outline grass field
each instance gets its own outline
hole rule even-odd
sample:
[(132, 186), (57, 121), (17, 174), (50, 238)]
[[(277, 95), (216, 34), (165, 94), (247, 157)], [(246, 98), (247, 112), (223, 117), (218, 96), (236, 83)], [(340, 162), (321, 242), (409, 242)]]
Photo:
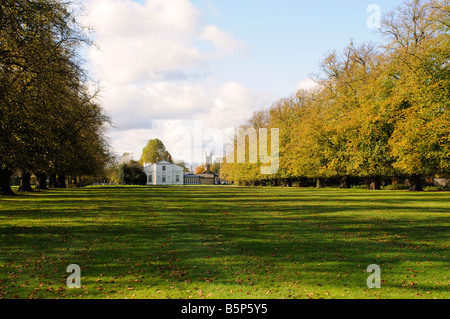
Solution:
[[(218, 187), (194, 187), (91, 187), (79, 189), (57, 190), (0, 198), (0, 298), (213, 298), (272, 299), (295, 298), (450, 298), (449, 228), (450, 222), (450, 192), (411, 193), (406, 191), (380, 191), (325, 189)], [(70, 289), (66, 287), (67, 267), (70, 263), (81, 266), (81, 289)], [(366, 267), (374, 263), (381, 267), (381, 289), (368, 289)]]

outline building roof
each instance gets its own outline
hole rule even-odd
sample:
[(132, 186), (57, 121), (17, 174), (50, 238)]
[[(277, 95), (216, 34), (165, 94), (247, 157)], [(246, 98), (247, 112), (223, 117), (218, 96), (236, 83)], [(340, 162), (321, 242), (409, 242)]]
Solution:
[(189, 177), (187, 178), (195, 177), (199, 177), (199, 175), (196, 175), (192, 173), (184, 173), (184, 177)]
[(184, 168), (173, 163), (169, 162), (165, 160), (161, 160), (163, 161), (160, 161), (154, 164), (151, 164), (145, 167), (146, 168), (150, 168), (154, 166), (155, 165), (161, 165), (170, 166), (174, 166), (180, 169), (182, 169)]
[(214, 178), (220, 175), (210, 172), (212, 173), (207, 173), (205, 172), (198, 175), (199, 176), (203, 178)]
[(161, 160), (163, 161), (160, 161), (154, 164), (159, 165), (173, 165), (177, 166), (176, 164), (169, 162), (165, 160)]

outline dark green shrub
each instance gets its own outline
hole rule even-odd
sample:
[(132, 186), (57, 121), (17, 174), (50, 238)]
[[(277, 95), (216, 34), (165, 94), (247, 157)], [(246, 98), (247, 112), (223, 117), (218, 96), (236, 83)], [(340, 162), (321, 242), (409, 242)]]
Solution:
[(118, 170), (119, 180), (119, 185), (146, 185), (147, 181), (147, 176), (144, 171), (144, 169), (138, 162), (134, 161), (129, 161), (131, 162), (125, 163), (120, 165)]

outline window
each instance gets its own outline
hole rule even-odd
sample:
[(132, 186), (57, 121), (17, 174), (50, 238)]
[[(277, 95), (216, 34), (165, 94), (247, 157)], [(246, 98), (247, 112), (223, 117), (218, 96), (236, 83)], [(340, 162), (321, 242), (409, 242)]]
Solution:
[(176, 182), (179, 182), (180, 180), (179, 175), (176, 175)]
[(148, 182), (150, 183), (154, 182), (153, 181), (152, 175), (149, 175), (148, 178)]
[(164, 175), (162, 178), (162, 182), (166, 182), (166, 177)]
[(166, 171), (166, 166), (162, 166), (162, 171)]

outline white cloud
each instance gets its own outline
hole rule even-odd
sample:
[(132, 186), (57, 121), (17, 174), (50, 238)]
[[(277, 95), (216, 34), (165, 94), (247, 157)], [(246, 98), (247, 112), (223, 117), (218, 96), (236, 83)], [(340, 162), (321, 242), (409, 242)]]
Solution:
[(220, 30), (217, 26), (213, 25), (207, 25), (204, 29), (200, 36), (200, 38), (204, 40), (209, 41), (215, 45), (216, 47), (220, 49), (220, 53), (225, 54), (231, 54), (237, 51), (243, 51), (246, 47), (243, 41), (236, 40), (230, 32), (225, 32)]
[(96, 76), (111, 83), (127, 83), (139, 81), (151, 80), (158, 77), (158, 73), (166, 71), (182, 70), (201, 66), (206, 60), (207, 56), (201, 53), (192, 43), (192, 38), (200, 29), (200, 14), (188, 0), (156, 0), (148, 1), (143, 5), (127, 0), (91, 0), (87, 6), (88, 15), (83, 23), (94, 26), (96, 33), (96, 42), (101, 50), (92, 47), (89, 54)]
[(249, 119), (253, 111), (260, 107), (265, 101), (259, 97), (256, 93), (236, 82), (228, 82), (215, 91), (213, 105), (210, 112), (201, 117), (206, 123), (216, 123), (214, 127), (226, 128), (235, 127), (241, 124), (246, 120)]
[[(116, 92), (107, 103), (116, 107), (113, 118), (120, 119), (119, 130), (114, 130), (111, 134), (114, 149), (124, 152), (133, 152), (138, 159), (148, 139), (155, 138), (161, 139), (174, 157), (189, 162), (199, 162), (199, 145), (194, 143), (194, 129), (200, 127), (202, 136), (201, 148), (211, 143), (208, 133), (214, 132), (218, 135), (214, 139), (213, 147), (221, 148), (220, 142), (226, 143), (226, 136), (227, 129), (234, 128), (245, 122), (255, 110), (267, 105), (271, 98), (257, 94), (235, 82), (229, 82), (218, 88), (206, 93), (201, 86), (184, 86), (185, 91), (174, 94), (169, 90), (179, 90), (178, 86), (168, 83), (159, 83), (152, 85), (150, 91), (144, 90), (131, 86), (123, 87), (123, 92)], [(120, 106), (125, 102), (129, 103), (127, 108)], [(220, 152), (215, 151), (215, 155), (220, 156)]]
[(307, 79), (302, 81), (300, 81), (297, 85), (297, 90), (302, 90), (300, 89), (306, 90), (310, 90), (318, 87), (319, 86), (317, 82), (310, 78)]
[(125, 83), (157, 79), (172, 74), (194, 73), (199, 74), (207, 73), (207, 66), (212, 57), (206, 52), (202, 52), (194, 43), (201, 41), (212, 44), (217, 50), (216, 56), (228, 55), (245, 48), (245, 43), (234, 38), (230, 32), (220, 30), (216, 25), (203, 25), (200, 13), (188, 0), (147, 0), (144, 5), (128, 0), (90, 0), (86, 7), (87, 14), (82, 22), (95, 28), (96, 42), (101, 49), (92, 48), (89, 52), (89, 57), (94, 66), (95, 75), (112, 83)]
[(167, 33), (175, 32), (181, 34), (193, 34), (199, 26), (200, 14), (196, 8), (187, 0), (149, 0), (142, 4), (128, 0), (88, 0), (86, 12), (88, 12), (85, 22), (90, 22), (97, 25), (96, 31), (101, 37), (114, 36), (114, 37), (121, 36), (127, 37), (131, 34), (136, 35), (145, 35), (149, 30)]
[[(147, 140), (153, 138), (160, 138), (166, 145), (169, 150), (179, 144), (178, 137), (173, 133), (189, 129), (188, 120), (201, 120), (205, 127), (214, 127), (220, 129), (237, 126), (246, 121), (254, 110), (270, 104), (271, 100), (233, 81), (222, 83), (218, 82), (210, 72), (210, 65), (229, 55), (246, 50), (244, 41), (236, 39), (231, 33), (212, 24), (206, 25), (203, 21), (200, 11), (188, 0), (147, 0), (142, 4), (127, 0), (87, 0), (86, 9), (87, 13), (82, 22), (95, 28), (95, 41), (99, 48), (93, 47), (89, 49), (89, 57), (94, 77), (101, 82), (104, 89), (101, 95), (101, 102), (118, 128), (109, 131), (113, 147), (118, 153), (133, 152), (135, 158), (139, 158)], [(214, 53), (204, 52), (205, 44), (212, 45), (215, 49)]]
[(186, 83), (181, 84), (168, 82), (151, 82), (141, 85), (133, 83), (121, 85), (114, 85), (106, 86), (102, 102), (110, 113), (119, 130), (136, 129), (148, 128), (151, 120), (160, 119), (169, 119), (188, 118), (194, 116), (199, 113), (207, 111), (210, 101), (203, 88), (199, 85), (190, 85)]

